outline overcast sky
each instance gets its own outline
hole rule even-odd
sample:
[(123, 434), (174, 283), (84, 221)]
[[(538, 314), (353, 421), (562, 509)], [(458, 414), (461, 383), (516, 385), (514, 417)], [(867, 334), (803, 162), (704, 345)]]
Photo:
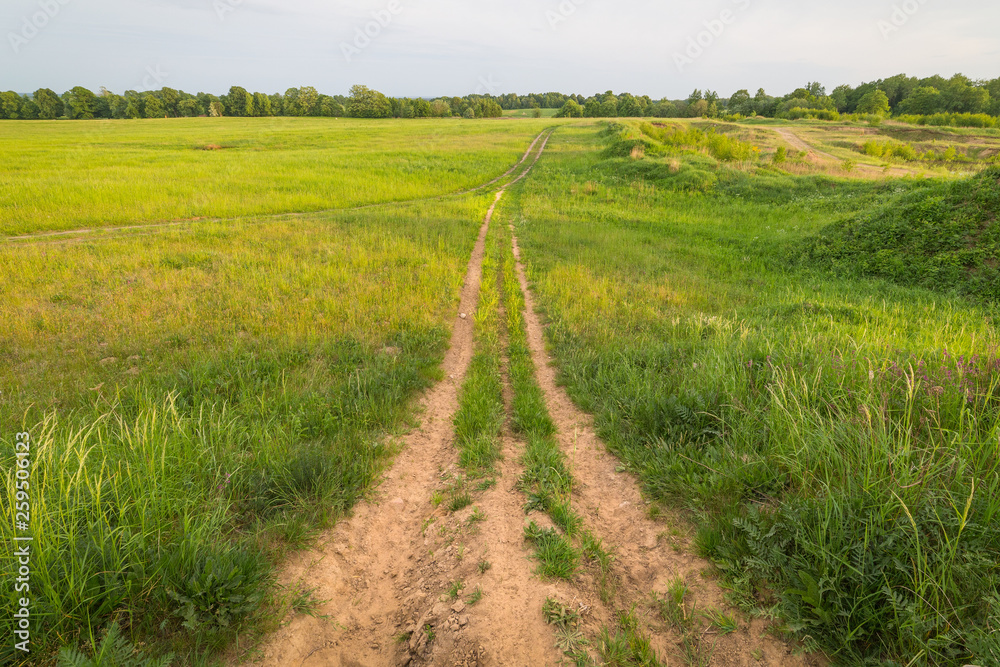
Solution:
[(842, 83), (854, 84), (903, 72), (915, 76), (961, 72), (975, 79), (1000, 77), (1000, 4), (995, 0), (843, 0), (816, 2), (785, 0), (361, 0), (349, 3), (337, 0), (0, 0), (0, 88), (29, 93), (42, 86), (62, 92), (75, 85), (119, 91), (171, 87), (193, 92), (224, 93), (232, 84), (271, 94), (293, 86), (312, 85), (327, 94), (344, 94), (353, 83), (363, 83), (395, 96), (463, 95), (474, 92), (559, 92), (589, 94), (609, 90), (681, 99), (696, 87), (728, 95), (742, 87), (781, 95), (816, 79), (831, 89)]

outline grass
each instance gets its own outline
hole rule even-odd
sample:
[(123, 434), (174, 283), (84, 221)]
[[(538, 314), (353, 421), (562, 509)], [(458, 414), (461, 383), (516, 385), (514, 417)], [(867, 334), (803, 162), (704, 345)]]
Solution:
[[(271, 574), (285, 553), (304, 544), (315, 529), (333, 524), (363, 495), (394, 453), (390, 435), (408, 424), (412, 399), (438, 376), (466, 266), (487, 199), (467, 198), (334, 214), (199, 223), (147, 233), (110, 235), (84, 242), (50, 241), (0, 247), (1, 423), (19, 426), (0, 434), (5, 487), (13, 489), (14, 431), (31, 433), (32, 594), (41, 604), (32, 609), (33, 658), (45, 660), (62, 647), (97, 646), (116, 620), (124, 638), (159, 656), (172, 651), (184, 664), (203, 664), (237, 636), (258, 632), (282, 603)], [(11, 575), (13, 495), (3, 494), (3, 576)], [(10, 624), (0, 627), (0, 663), (15, 661)], [(0, 599), (0, 613), (13, 614), (15, 594), (9, 588)]]
[[(437, 196), (477, 186), (497, 176), (518, 160), (531, 139), (550, 121), (517, 120), (469, 123), (434, 120), (380, 121), (292, 118), (240, 119), (196, 118), (140, 121), (98, 120), (73, 123), (0, 121), (0, 184), (0, 236), (204, 217), (231, 217), (292, 212), (307, 212)], [(220, 146), (220, 150), (203, 150), (210, 145)]]
[(730, 168), (703, 152), (635, 156), (607, 151), (622, 135), (580, 126), (560, 129), (533, 175), (507, 201), (540, 305), (549, 320), (548, 336), (568, 390), (580, 407), (595, 414), (600, 435), (655, 500), (687, 509), (699, 526), (696, 543), (752, 605), (775, 609), (791, 631), (814, 640), (839, 662), (890, 661), (941, 665), (996, 660), (998, 646), (1000, 534), (990, 528), (1000, 517), (1000, 471), (996, 451), (1000, 428), (995, 373), (998, 342), (995, 309), (953, 295), (789, 264), (789, 252), (833, 223), (925, 186), (915, 181), (865, 182), (779, 174), (763, 166)]
[(507, 413), (504, 407), (502, 365), (504, 324), (500, 315), (501, 305), (497, 289), (499, 248), (496, 233), (490, 230), (484, 252), (479, 296), (474, 317), (475, 327), (475, 351), (465, 378), (459, 399), (459, 408), (454, 417), (456, 444), (460, 451), (459, 464), (474, 478), (492, 477), (495, 473), (495, 464), (501, 456), (500, 434)]

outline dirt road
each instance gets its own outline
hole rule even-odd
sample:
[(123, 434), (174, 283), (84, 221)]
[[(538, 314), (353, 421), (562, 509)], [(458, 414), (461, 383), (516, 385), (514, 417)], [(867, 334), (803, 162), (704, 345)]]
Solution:
[[(520, 259), (516, 236), (512, 242), (526, 307), (524, 315), (537, 376), (574, 477), (573, 500), (589, 529), (613, 550), (614, 593), (607, 599), (601, 597), (591, 571), (582, 571), (571, 581), (539, 580), (524, 539), (524, 497), (517, 487), (523, 446), (506, 427), (502, 440), (504, 455), (496, 484), (476, 495), (473, 505), (452, 513), (431, 499), (460, 477), (451, 421), (458, 406), (458, 394), (472, 357), (474, 314), (480, 287), (486, 235), (501, 197), (510, 186), (526, 177), (546, 147), (547, 135), (519, 175), (500, 189), (484, 221), (470, 263), (444, 367), (445, 378), (422, 401), (422, 426), (402, 439), (402, 451), (374, 494), (311, 548), (292, 557), (279, 579), (287, 586), (313, 588), (317, 599), (327, 600), (316, 616), (292, 616), (247, 662), (272, 666), (364, 665), (519, 666), (557, 665), (563, 661), (551, 626), (546, 624), (541, 607), (550, 595), (582, 611), (582, 630), (593, 639), (603, 627), (613, 626), (618, 612), (634, 609), (649, 632), (653, 646), (667, 665), (691, 657), (684, 641), (693, 642), (707, 665), (808, 665), (819, 661), (794, 655), (789, 646), (767, 635), (763, 621), (740, 621), (738, 630), (721, 637), (707, 629), (694, 638), (668, 625), (656, 613), (652, 594), (662, 595), (679, 578), (689, 585), (697, 609), (727, 608), (708, 562), (690, 555), (690, 546), (672, 521), (650, 518), (635, 479), (622, 473), (595, 434), (590, 418), (578, 410), (558, 384), (545, 352), (544, 333)], [(510, 413), (509, 383), (504, 396)]]

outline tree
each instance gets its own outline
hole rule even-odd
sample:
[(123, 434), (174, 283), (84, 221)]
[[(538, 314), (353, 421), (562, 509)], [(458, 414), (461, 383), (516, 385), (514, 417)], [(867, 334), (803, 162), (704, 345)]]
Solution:
[(160, 91), (159, 96), (166, 114), (172, 117), (176, 117), (180, 115), (179, 110), (180, 95), (177, 90), (167, 87), (163, 87)]
[(465, 112), (464, 111), (463, 117), (467, 119), (474, 119), (475, 117), (475, 112), (473, 108), (472, 107), (468, 107)]
[(911, 95), (900, 104), (899, 111), (902, 113), (924, 115), (931, 115), (940, 112), (943, 107), (943, 100), (940, 91), (933, 87), (926, 86), (915, 89)]
[(559, 110), (556, 115), (557, 118), (578, 118), (583, 117), (584, 111), (580, 104), (573, 99), (569, 99)]
[(831, 94), (830, 97), (833, 102), (835, 107), (838, 112), (843, 112), (847, 110), (849, 97), (853, 89), (848, 85), (842, 85), (835, 88)]
[(616, 117), (618, 114), (618, 105), (617, 98), (611, 96), (601, 103), (599, 109), (599, 116), (605, 118)]
[(254, 112), (253, 101), (252, 95), (244, 88), (238, 86), (234, 86), (230, 88), (228, 95), (223, 98), (226, 115), (239, 117), (252, 116)]
[(432, 117), (441, 118), (452, 117), (452, 111), (449, 102), (443, 99), (439, 99), (433, 101), (430, 105), (430, 113)]
[(708, 116), (709, 110), (709, 104), (705, 99), (701, 99), (689, 105), (688, 112), (690, 117), (704, 117)]
[(209, 117), (220, 117), (224, 116), (224, 108), (220, 100), (214, 100), (210, 103), (209, 112)]
[(745, 116), (750, 116), (754, 115), (754, 106), (753, 101), (747, 89), (741, 89), (732, 95), (729, 100), (727, 106), (729, 113), (734, 114), (739, 114)]
[(356, 85), (351, 87), (348, 108), (348, 115), (357, 118), (387, 118), (391, 116), (392, 108), (389, 99), (382, 93), (368, 88), (362, 85)]
[(600, 116), (600, 111), (601, 103), (595, 98), (590, 98), (585, 102), (584, 109), (584, 115), (591, 118)]
[(165, 114), (165, 108), (162, 102), (154, 95), (150, 94), (145, 97), (144, 114), (146, 118), (162, 118)]
[(21, 117), (20, 114), (22, 104), (20, 95), (13, 91), (7, 91), (0, 94), (0, 118), (13, 120)]
[(418, 99), (413, 101), (414, 117), (419, 118), (426, 118), (432, 115), (431, 103), (424, 99)]
[(860, 100), (856, 109), (856, 113), (884, 116), (888, 116), (890, 111), (890, 107), (888, 98), (885, 92), (879, 89), (875, 89), (868, 93)]
[(43, 88), (36, 91), (33, 96), (36, 103), (39, 107), (39, 117), (43, 119), (55, 119), (63, 116), (64, 112), (64, 104), (60, 97), (53, 91), (47, 88)]
[(185, 117), (194, 117), (202, 115), (204, 112), (198, 100), (193, 98), (189, 98), (180, 101), (178, 106), (181, 115)]
[(301, 111), (301, 115), (308, 116), (318, 115), (319, 111), (319, 95), (316, 88), (311, 86), (303, 86), (298, 89), (298, 97), (297, 101)]
[(626, 117), (636, 117), (640, 115), (641, 111), (639, 104), (635, 97), (625, 92), (619, 99), (617, 111), (619, 116)]
[(270, 98), (265, 94), (258, 92), (253, 94), (253, 98), (254, 114), (257, 116), (271, 116), (273, 115)]
[(69, 93), (69, 104), (71, 111), (71, 118), (76, 119), (93, 119), (96, 102), (96, 97), (93, 92), (81, 86), (73, 87)]

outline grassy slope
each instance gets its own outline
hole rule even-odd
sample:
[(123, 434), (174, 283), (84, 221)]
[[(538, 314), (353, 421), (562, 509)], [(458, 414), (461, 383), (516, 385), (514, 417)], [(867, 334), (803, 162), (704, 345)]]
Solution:
[(706, 194), (677, 188), (686, 170), (713, 171), (705, 156), (675, 154), (691, 167), (664, 169), (651, 160), (601, 159), (604, 144), (592, 129), (565, 128), (556, 134), (536, 174), (516, 194), (521, 214), (518, 231), (540, 302), (551, 322), (549, 335), (571, 394), (595, 416), (603, 438), (641, 476), (652, 496), (689, 508), (700, 525), (699, 544), (750, 602), (776, 607), (790, 628), (813, 638), (841, 661), (900, 659), (936, 664), (1000, 655), (995, 634), (1000, 627), (1000, 538), (992, 527), (1000, 518), (1000, 480), (996, 444), (1000, 436), (995, 325), (979, 308), (925, 291), (783, 270), (781, 254), (789, 243), (815, 233), (840, 216), (913, 184), (871, 184), (715, 173), (720, 182)]
[(807, 240), (802, 249), (803, 259), (813, 264), (847, 273), (883, 277), (903, 285), (915, 285), (972, 296), (984, 302), (1000, 303), (1000, 222), (996, 219), (1000, 210), (1000, 168), (994, 167), (972, 178), (951, 183), (929, 183), (926, 187), (891, 198), (882, 205), (831, 225), (818, 236)]
[[(536, 133), (552, 122), (432, 120), (384, 121), (297, 118), (205, 119), (51, 122), (0, 121), (0, 235), (199, 217), (228, 217), (274, 213), (313, 211), (434, 196), (479, 185), (502, 173), (519, 158)], [(199, 150), (212, 143), (222, 150)]]
[[(222, 223), (202, 223), (141, 236), (112, 237), (89, 243), (52, 243), (0, 249), (2, 394), (0, 460), (7, 488), (13, 489), (14, 432), (29, 431), (33, 439), (32, 556), (33, 658), (40, 659), (59, 646), (100, 635), (114, 618), (159, 654), (171, 647), (185, 664), (197, 664), (260, 616), (281, 617), (283, 600), (269, 584), (272, 566), (285, 551), (350, 508), (388, 459), (382, 436), (406, 420), (408, 400), (431, 381), (446, 345), (452, 313), (486, 199), (470, 198), (348, 213)], [(13, 513), (10, 494), (1, 496), (4, 580), (10, 577)], [(3, 652), (12, 648), (10, 624), (0, 626)], [(12, 618), (11, 589), (0, 600), (3, 617)]]

